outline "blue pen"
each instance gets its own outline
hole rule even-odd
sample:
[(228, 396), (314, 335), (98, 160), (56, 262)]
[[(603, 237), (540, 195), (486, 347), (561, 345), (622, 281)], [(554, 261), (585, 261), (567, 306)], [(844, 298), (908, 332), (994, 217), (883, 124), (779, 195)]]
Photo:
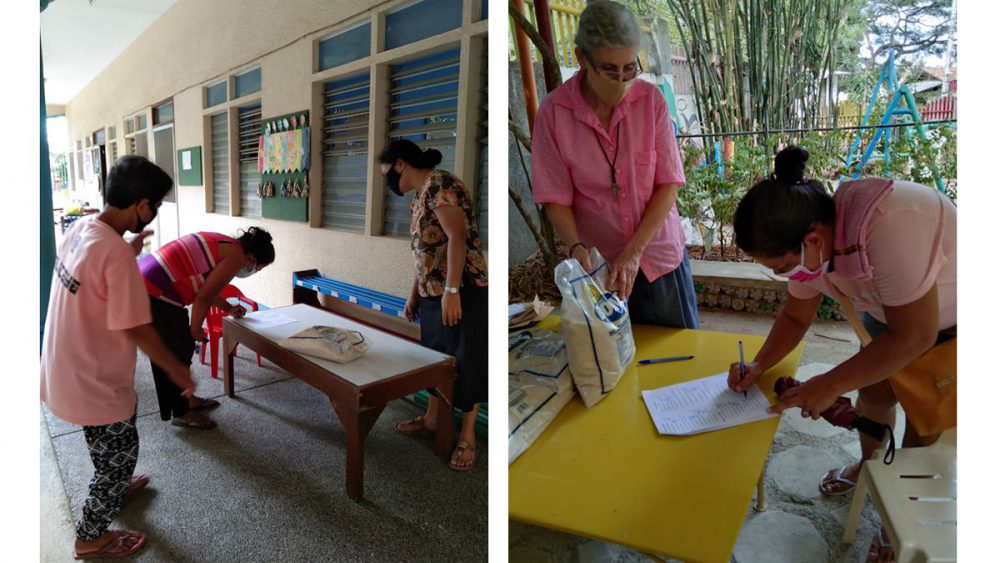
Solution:
[(648, 359), (639, 360), (637, 363), (639, 365), (643, 365), (659, 363), (689, 360), (694, 358), (694, 355), (688, 355), (684, 356), (668, 357), (664, 358)]
[[(740, 357), (740, 381), (741, 383), (745, 376), (744, 365), (744, 356), (743, 349), (742, 340), (738, 341)], [(747, 398), (747, 392), (748, 391), (744, 390), (744, 397)]]

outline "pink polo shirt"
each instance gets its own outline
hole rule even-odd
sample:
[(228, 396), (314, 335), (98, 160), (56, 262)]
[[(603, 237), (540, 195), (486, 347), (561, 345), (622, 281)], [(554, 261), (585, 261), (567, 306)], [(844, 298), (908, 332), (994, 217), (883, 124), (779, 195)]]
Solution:
[(111, 227), (96, 217), (78, 220), (68, 232), (57, 254), (41, 355), (41, 399), (57, 417), (72, 423), (86, 426), (107, 425), (130, 418), (137, 408), (134, 381), (136, 361), (136, 344), (124, 330), (152, 322), (148, 294), (137, 266), (134, 249)]
[(894, 181), (892, 191), (877, 205), (863, 242), (874, 273), (870, 281), (847, 280), (832, 272), (808, 283), (789, 281), (788, 290), (793, 297), (808, 299), (823, 293), (832, 296), (831, 281), (845, 294), (859, 312), (868, 312), (882, 323), (886, 321), (884, 306), (896, 307), (912, 303), (937, 286), (940, 331), (957, 324), (957, 208), (947, 197), (934, 188), (910, 182)]
[[(664, 97), (653, 84), (638, 79), (612, 112), (609, 131), (605, 131), (594, 112), (586, 102), (580, 89), (585, 73), (580, 71), (544, 99), (536, 118), (532, 139), (532, 197), (535, 204), (552, 203), (571, 207), (581, 241), (585, 246), (595, 246), (608, 261), (614, 262), (636, 231), (656, 186), (669, 183), (683, 185), (685, 180), (681, 158)], [(674, 270), (681, 262), (685, 249), (685, 237), (675, 205), (640, 258), (640, 268), (651, 282)], [(614, 165), (619, 192), (617, 200), (613, 197), (610, 161)]]

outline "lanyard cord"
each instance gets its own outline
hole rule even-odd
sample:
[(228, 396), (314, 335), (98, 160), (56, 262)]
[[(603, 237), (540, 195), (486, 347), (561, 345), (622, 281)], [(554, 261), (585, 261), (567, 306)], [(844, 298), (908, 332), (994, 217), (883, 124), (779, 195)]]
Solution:
[(617, 197), (617, 190), (616, 171), (615, 167), (620, 150), (620, 136), (621, 126), (620, 124), (616, 134), (616, 146), (617, 148), (614, 161), (611, 161), (606, 152), (596, 131), (597, 130), (593, 130), (595, 138), (602, 153), (611, 170), (612, 189)]

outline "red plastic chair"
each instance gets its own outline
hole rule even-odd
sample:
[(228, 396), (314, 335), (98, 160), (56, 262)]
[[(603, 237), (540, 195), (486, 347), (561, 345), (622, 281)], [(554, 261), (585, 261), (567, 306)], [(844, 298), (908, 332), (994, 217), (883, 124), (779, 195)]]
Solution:
[[(200, 357), (201, 365), (205, 364), (206, 347), (211, 349), (211, 377), (218, 379), (218, 354), (219, 342), (222, 338), (223, 330), (222, 319), (227, 315), (220, 309), (212, 305), (206, 317), (206, 334), (209, 339), (209, 344), (202, 343)], [(219, 296), (224, 299), (237, 298), (241, 304), (249, 306), (252, 311), (259, 311), (258, 303), (246, 297), (236, 286), (228, 285), (220, 292)], [(260, 354), (257, 354), (257, 365), (261, 366)], [(236, 355), (236, 347), (231, 355)]]

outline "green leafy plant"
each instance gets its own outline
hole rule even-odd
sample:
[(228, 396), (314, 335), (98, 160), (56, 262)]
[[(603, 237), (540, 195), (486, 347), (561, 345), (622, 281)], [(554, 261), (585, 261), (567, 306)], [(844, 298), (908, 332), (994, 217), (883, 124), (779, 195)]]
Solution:
[[(806, 177), (821, 181), (832, 194), (840, 179), (849, 173), (847, 153), (857, 133), (847, 130), (813, 131), (792, 135), (759, 137), (755, 143), (752, 135), (735, 139), (732, 160), (726, 162), (722, 174), (714, 158), (714, 147), (709, 148), (710, 160), (703, 148), (693, 142), (684, 143), (681, 147), (687, 182), (679, 193), (677, 205), (679, 213), (690, 220), (701, 231), (706, 244), (706, 256), (711, 249), (710, 245), (719, 245), (722, 259), (738, 254), (732, 243), (732, 220), (739, 201), (753, 184), (771, 174), (774, 156), (779, 148), (792, 144), (806, 148), (810, 154), (806, 170)], [(956, 134), (953, 127), (946, 125), (928, 127), (927, 140), (922, 139), (912, 127), (908, 134), (905, 127), (894, 130), (890, 143), (889, 177), (920, 183), (935, 188), (933, 166), (940, 170), (945, 181), (946, 193), (954, 202), (957, 197)], [(866, 163), (863, 173), (867, 176), (882, 176), (887, 168), (884, 159), (873, 157)], [(871, 131), (861, 137), (857, 153), (863, 153), (875, 131)], [(875, 154), (882, 150), (881, 143)]]

